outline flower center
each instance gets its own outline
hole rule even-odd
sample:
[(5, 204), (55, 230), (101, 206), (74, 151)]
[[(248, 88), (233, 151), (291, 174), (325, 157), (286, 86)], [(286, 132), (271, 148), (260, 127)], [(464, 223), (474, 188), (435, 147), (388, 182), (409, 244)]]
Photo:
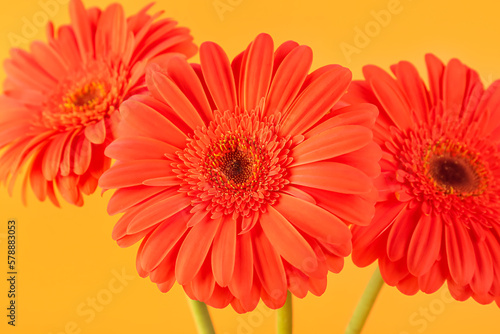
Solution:
[(258, 182), (259, 177), (267, 172), (261, 163), (263, 159), (262, 147), (252, 137), (242, 136), (237, 133), (232, 134), (227, 134), (212, 144), (209, 148), (204, 160), (205, 171), (211, 183), (222, 189), (252, 189)]
[(98, 103), (105, 95), (105, 89), (103, 84), (98, 82), (91, 82), (91, 83), (84, 85), (83, 88), (76, 89), (75, 91), (70, 93), (63, 98), (63, 104), (66, 109), (71, 109), (77, 107), (90, 107)]
[(231, 152), (226, 153), (221, 159), (221, 165), (220, 169), (225, 175), (228, 179), (238, 184), (244, 183), (251, 175), (251, 167), (253, 162), (253, 158), (247, 155), (240, 150), (236, 150)]
[(448, 189), (454, 189), (460, 192), (473, 192), (477, 187), (479, 183), (479, 179), (472, 167), (466, 160), (460, 158), (442, 157), (434, 157), (431, 161), (429, 171), (432, 178), (441, 186)]
[(290, 138), (282, 138), (278, 137), (273, 119), (261, 119), (258, 112), (237, 111), (233, 113), (227, 112), (215, 112), (215, 120), (210, 123), (208, 127), (197, 129), (194, 136), (189, 139), (185, 150), (178, 152), (178, 156), (182, 162), (174, 172), (184, 181), (179, 191), (187, 192), (193, 199), (192, 204), (198, 208), (194, 210), (206, 210), (211, 212), (212, 218), (222, 215), (230, 215), (250, 219), (255, 213), (265, 209), (268, 204), (272, 205), (279, 196), (278, 191), (288, 184), (286, 177), (286, 168), (292, 159), (288, 159), (289, 148), (292, 143)]
[(447, 194), (457, 194), (463, 196), (479, 195), (484, 192), (487, 186), (486, 177), (486, 169), (475, 154), (469, 151), (462, 145), (461, 144), (439, 143), (431, 147), (425, 159), (426, 173), (433, 183)]
[(97, 122), (114, 112), (117, 109), (124, 97), (127, 87), (128, 80), (126, 71), (119, 68), (112, 68), (101, 62), (96, 61), (87, 65), (87, 67), (73, 72), (66, 78), (58, 83), (51, 95), (48, 95), (43, 107), (42, 114), (42, 122), (45, 127), (61, 130), (65, 130), (74, 128), (87, 126)]

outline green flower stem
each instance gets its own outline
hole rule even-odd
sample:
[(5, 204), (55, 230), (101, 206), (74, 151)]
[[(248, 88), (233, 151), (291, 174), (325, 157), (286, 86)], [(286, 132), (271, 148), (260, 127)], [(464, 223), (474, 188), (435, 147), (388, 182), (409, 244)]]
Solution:
[(277, 310), (276, 317), (277, 315), (277, 334), (292, 334), (293, 321), (292, 320), (292, 297), (290, 291), (287, 291), (287, 298), (285, 303), (283, 307)]
[(215, 332), (207, 307), (205, 303), (188, 298), (188, 302), (190, 306), (193, 317), (199, 334), (215, 334)]
[(379, 293), (382, 287), (384, 282), (381, 275), (378, 267), (377, 267), (370, 280), (356, 308), (346, 329), (345, 334), (357, 334), (361, 332), (368, 316)]

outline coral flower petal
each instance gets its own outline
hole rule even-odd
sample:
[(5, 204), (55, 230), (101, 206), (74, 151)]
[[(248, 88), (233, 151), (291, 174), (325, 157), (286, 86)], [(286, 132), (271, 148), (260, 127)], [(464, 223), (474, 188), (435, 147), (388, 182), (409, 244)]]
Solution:
[(181, 247), (176, 261), (175, 270), (176, 279), (181, 284), (188, 282), (194, 278), (200, 269), (212, 244), (214, 238), (222, 219), (214, 220), (209, 220), (207, 219), (197, 224), (189, 230), (188, 234)]
[(42, 162), (42, 173), (46, 180), (51, 181), (56, 177), (60, 164), (63, 151), (64, 145), (68, 138), (71, 133), (61, 133), (53, 138), (47, 146), (46, 150), (45, 155)]
[(268, 295), (263, 297), (264, 302), (271, 303), (271, 300), (275, 300), (276, 305), (272, 308), (281, 307), (281, 299), (284, 304), (284, 297), (286, 300), (286, 276), (283, 264), (278, 254), (261, 229), (257, 229), (252, 230), (255, 272), (260, 279), (263, 288)]
[[(394, 222), (388, 236), (387, 249), (388, 258), (394, 262), (399, 260), (407, 254), (411, 239), (415, 229), (421, 217), (418, 214), (421, 207), (417, 207), (409, 210), (408, 208), (401, 210), (402, 214), (398, 215), (394, 221)], [(414, 258), (417, 263), (419, 258)], [(417, 239), (415, 239), (415, 245)]]
[[(439, 216), (431, 216), (423, 215), (420, 219), (415, 228), (410, 242), (408, 248), (408, 268), (411, 273), (416, 276), (422, 275), (429, 271), (438, 258), (441, 249), (442, 229), (442, 223)], [(427, 240), (429, 244), (425, 245), (420, 240)]]
[(349, 194), (355, 194), (366, 193), (371, 190), (370, 184), (366, 175), (357, 169), (345, 164), (333, 162), (316, 162), (308, 164), (294, 167), (290, 169), (291, 173), (290, 179), (291, 183), (320, 189)]
[(409, 62), (402, 61), (395, 66), (395, 75), (401, 83), (402, 88), (407, 96), (409, 104), (414, 108), (415, 115), (419, 121), (423, 121), (427, 120), (427, 115), (429, 111), (429, 103), (427, 99), (427, 94), (424, 82), (420, 77), (416, 68)]
[(291, 166), (296, 166), (328, 159), (360, 149), (372, 142), (372, 132), (367, 128), (363, 126), (349, 125), (344, 126), (339, 126), (329, 129), (309, 138), (298, 145), (294, 151), (294, 159)]
[(295, 131), (300, 132), (306, 131), (332, 108), (346, 90), (351, 80), (351, 73), (346, 69), (342, 69), (334, 68), (322, 74), (315, 80), (311, 82), (299, 96), (290, 109), (289, 113), (285, 114), (283, 124), (280, 130), (280, 134), (288, 134)]
[(317, 269), (317, 261), (315, 253), (311, 247), (295, 228), (291, 225), (289, 221), (280, 214), (275, 208), (269, 207), (267, 212), (261, 215), (260, 220), (264, 233), (276, 250), (284, 259), (297, 268), (306, 274)]
[(231, 280), (235, 266), (237, 229), (236, 220), (229, 216), (220, 224), (219, 230), (214, 238), (211, 261), (213, 272), (213, 276), (218, 284), (222, 287), (226, 287)]
[[(386, 72), (379, 68), (374, 66), (368, 66), (364, 68), (364, 72), (369, 81), (373, 91), (385, 109), (388, 110), (388, 115), (399, 128), (403, 130), (408, 129), (411, 125), (411, 120), (409, 116), (410, 107), (406, 97), (395, 81)], [(377, 80), (370, 80), (370, 78), (377, 78)]]
[(474, 243), (474, 251), (476, 255), (476, 266), (475, 270), (474, 275), (470, 283), (470, 287), (475, 293), (480, 295), (484, 294), (488, 294), (490, 290), (493, 283), (494, 276), (493, 267), (493, 261), (490, 252), (486, 243), (483, 242), (479, 243)]
[(229, 284), (230, 291), (238, 298), (244, 302), (247, 300), (247, 296), (251, 294), (253, 283), (254, 272), (253, 249), (251, 235), (251, 233), (245, 233), (237, 236), (236, 245), (235, 261), (233, 274), (233, 278)]
[(180, 89), (184, 95), (188, 98), (190, 103), (196, 109), (198, 114), (206, 121), (213, 121), (213, 113), (210, 106), (204, 91), (203, 85), (201, 84), (197, 75), (192, 66), (187, 63), (183, 57), (173, 57), (169, 60), (168, 71), (168, 76)]
[(448, 259), (447, 259), (450, 266), (450, 274), (454, 281), (460, 285), (464, 285), (469, 283), (473, 276), (475, 267), (474, 260), (474, 249), (470, 238), (464, 226), (457, 223), (453, 223), (445, 225), (445, 237)]
[[(163, 117), (157, 112), (146, 105), (137, 101), (129, 100), (121, 105), (121, 112), (128, 125), (137, 129), (139, 135), (147, 136), (162, 141), (169, 143), (175, 146), (181, 146), (181, 143), (184, 143), (186, 139), (186, 135), (175, 125), (167, 119)], [(141, 127), (137, 127), (139, 123)]]
[(261, 98), (267, 94), (272, 73), (273, 59), (273, 46), (274, 46), (272, 38), (266, 34), (260, 34), (250, 45), (248, 49), (247, 61), (242, 64), (244, 73), (243, 80), (240, 87), (240, 96), (241, 106), (248, 110), (252, 110), (256, 108), (260, 102)]
[[(316, 206), (310, 203), (288, 195), (282, 194), (279, 202), (275, 206), (276, 210), (295, 226), (309, 235), (320, 240), (333, 244), (344, 244), (350, 237), (349, 231), (345, 224), (339, 219), (327, 211)], [(303, 212), (308, 212), (310, 217), (303, 216)]]
[(200, 56), (203, 74), (206, 78), (206, 83), (218, 110), (222, 111), (233, 110), (237, 104), (236, 91), (232, 69), (227, 56), (221, 47), (214, 43), (206, 42), (200, 48)]
[(150, 72), (151, 73), (148, 87), (152, 93), (158, 96), (174, 109), (180, 109), (184, 111), (180, 116), (186, 124), (193, 128), (203, 125), (203, 121), (195, 108), (188, 99), (182, 92), (178, 86), (169, 78), (160, 72), (156, 71), (152, 68)]
[(111, 158), (125, 161), (138, 160), (161, 159), (167, 154), (174, 154), (178, 149), (162, 141), (146, 137), (121, 137), (112, 142), (111, 144), (106, 147), (105, 154)]
[(306, 78), (312, 63), (312, 50), (306, 46), (298, 46), (291, 50), (282, 61), (276, 71), (269, 93), (268, 101), (265, 107), (264, 115), (270, 115), (278, 110), (285, 110), (291, 105), (295, 98), (295, 97)]
[(165, 199), (146, 208), (129, 223), (127, 230), (127, 234), (133, 234), (146, 229), (157, 224), (162, 221), (170, 217), (184, 209), (190, 204), (190, 199), (183, 194), (177, 194), (173, 196)]
[(96, 123), (85, 128), (85, 135), (86, 137), (91, 143), (96, 144), (102, 144), (104, 141), (106, 137), (106, 125), (104, 120), (100, 120), (100, 121)]
[(114, 215), (127, 209), (151, 197), (164, 190), (164, 189), (157, 187), (150, 187), (141, 185), (139, 186), (126, 188), (122, 188), (116, 191), (109, 201), (107, 211), (109, 215)]
[(116, 166), (113, 171), (102, 176), (99, 181), (99, 185), (103, 188), (106, 189), (118, 187), (127, 187), (141, 185), (146, 180), (158, 177), (167, 176), (171, 162), (167, 160), (152, 160), (145, 160), (129, 161)]
[(157, 267), (164, 258), (170, 252), (186, 231), (187, 227), (179, 216), (183, 213), (179, 213), (161, 224), (153, 231), (147, 241), (141, 254), (141, 265), (144, 270), (149, 271)]

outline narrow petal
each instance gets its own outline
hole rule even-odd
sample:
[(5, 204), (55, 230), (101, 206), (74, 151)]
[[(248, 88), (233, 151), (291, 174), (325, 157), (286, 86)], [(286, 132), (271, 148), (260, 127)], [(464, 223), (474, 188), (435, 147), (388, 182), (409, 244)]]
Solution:
[(186, 135), (175, 125), (172, 122), (150, 107), (142, 103), (129, 99), (120, 105), (120, 111), (123, 117), (124, 122), (136, 129), (137, 133), (123, 135), (138, 135), (153, 138), (167, 143), (176, 147), (184, 147), (187, 139)]
[(408, 250), (408, 270), (415, 276), (421, 276), (428, 272), (440, 255), (443, 224), (439, 215), (422, 215), (416, 227), (411, 239)]
[[(127, 229), (127, 233), (130, 234), (136, 233), (155, 225), (163, 221), (177, 213), (180, 212), (191, 204), (191, 199), (183, 193), (179, 193), (169, 198), (165, 199), (146, 208), (130, 222)], [(184, 218), (186, 222), (190, 215), (186, 214), (181, 218)]]
[(369, 144), (372, 140), (372, 134), (371, 130), (363, 126), (355, 125), (340, 126), (326, 130), (314, 136), (310, 137), (295, 147), (292, 152), (293, 161), (290, 167), (328, 159), (357, 150)]
[(96, 39), (95, 43), (96, 47), (96, 55), (99, 57), (116, 57), (120, 56), (128, 60), (130, 57), (124, 57), (124, 54), (126, 50), (128, 33), (127, 24), (124, 11), (122, 6), (118, 4), (112, 4), (107, 7), (101, 15), (96, 30)]
[(263, 97), (265, 97), (268, 91), (272, 73), (274, 50), (273, 40), (268, 34), (259, 34), (249, 47), (247, 56), (247, 60), (245, 64), (244, 75), (241, 79), (243, 80), (240, 89), (240, 104), (247, 110), (252, 110), (256, 108)]
[[(407, 208), (403, 209), (399, 215), (396, 218), (393, 223), (389, 233), (387, 245), (387, 255), (391, 261), (397, 261), (399, 260), (408, 253), (408, 248), (418, 222), (422, 214), (420, 207), (418, 207), (411, 209)], [(419, 241), (424, 244), (427, 241), (424, 239)], [(418, 243), (418, 240), (414, 241)]]
[(377, 67), (372, 65), (368, 65), (363, 68), (363, 72), (368, 81), (371, 86), (374, 93), (383, 107), (385, 112), (399, 129), (405, 130), (411, 127), (411, 109), (408, 100), (397, 83), (388, 73)]
[(83, 175), (88, 169), (91, 163), (92, 153), (92, 145), (90, 141), (86, 139), (85, 135), (80, 135), (79, 137), (75, 138), (74, 147), (73, 170), (75, 174), (79, 175)]
[(286, 297), (287, 286), (286, 281), (286, 276), (282, 260), (266, 237), (262, 230), (258, 228), (252, 229), (254, 257), (254, 268), (262, 284), (263, 288), (268, 295), (271, 295), (273, 300), (278, 300)]
[(345, 92), (351, 80), (351, 72), (345, 68), (335, 68), (322, 74), (308, 86), (303, 91), (291, 107), (288, 113), (284, 117), (283, 123), (280, 129), (280, 135), (286, 135), (291, 133), (298, 134), (306, 131), (326, 114), (341, 97)]
[(305, 165), (297, 166), (290, 169), (290, 175), (289, 179), (291, 183), (304, 186), (342, 193), (351, 194), (357, 194), (366, 193), (370, 191), (372, 187), (372, 181), (363, 173), (357, 169), (345, 164), (330, 162), (316, 162)]
[(270, 205), (266, 212), (260, 215), (260, 224), (266, 236), (277, 252), (282, 257), (292, 265), (296, 267), (305, 273), (316, 270), (318, 265), (315, 253), (309, 244), (302, 236), (290, 223), (286, 218)]
[(171, 164), (172, 162), (165, 159), (163, 160), (156, 160), (145, 160), (129, 161), (114, 165), (114, 167), (103, 174), (99, 181), (99, 186), (105, 189), (120, 188), (141, 185), (146, 180), (154, 178), (173, 175)]
[(236, 242), (235, 261), (233, 275), (232, 279), (229, 283), (229, 289), (237, 298), (244, 299), (242, 303), (246, 304), (246, 300), (251, 298), (250, 295), (253, 284), (254, 271), (253, 270), (254, 266), (252, 240), (251, 232), (236, 236)]
[(59, 170), (60, 165), (63, 151), (66, 142), (68, 138), (71, 134), (71, 132), (65, 132), (67, 133), (62, 133), (54, 137), (46, 148), (42, 164), (42, 171), (45, 178), (50, 181), (54, 180)]
[(460, 221), (453, 221), (445, 225), (445, 242), (447, 254), (447, 259), (451, 276), (455, 282), (461, 285), (469, 284), (474, 274), (475, 264), (475, 251), (470, 237), (466, 229)]
[(71, 20), (75, 26), (75, 29), (74, 29), (76, 37), (81, 55), (81, 58), (85, 61), (94, 54), (92, 33), (89, 19), (88, 18), (87, 13), (81, 1), (79, 0), (72, 0), (69, 5), (69, 9)]
[(175, 269), (176, 280), (182, 285), (192, 280), (196, 275), (204, 262), (219, 226), (221, 220), (206, 219), (192, 227), (182, 245), (177, 258)]
[(274, 77), (279, 67), (288, 54), (300, 45), (297, 42), (293, 41), (287, 41), (282, 44), (278, 46), (274, 53), (273, 75), (273, 77)]
[(226, 54), (220, 46), (212, 42), (204, 42), (200, 48), (200, 60), (203, 73), (206, 83), (218, 110), (221, 111), (232, 111), (237, 104), (236, 89), (232, 69)]
[(221, 223), (218, 231), (214, 238), (211, 261), (212, 269), (215, 280), (221, 287), (226, 287), (231, 280), (235, 266), (236, 248), (236, 221), (230, 216), (224, 219)]
[[(285, 218), (293, 225), (314, 238), (333, 244), (350, 244), (351, 233), (345, 224), (339, 219), (327, 211), (317, 206), (310, 203), (286, 194), (280, 194), (280, 198), (273, 207)], [(309, 214), (304, 215), (305, 211)]]
[(443, 63), (435, 56), (431, 54), (426, 54), (425, 58), (429, 79), (430, 91), (430, 95), (432, 103), (435, 104), (442, 99), (443, 94), (442, 89), (442, 79), (445, 67)]
[(124, 161), (131, 160), (138, 160), (161, 159), (165, 157), (165, 154), (174, 154), (179, 149), (162, 141), (157, 140), (153, 138), (141, 137), (120, 137), (112, 142), (111, 144), (106, 147), (105, 154), (110, 158)]
[(216, 284), (212, 270), (210, 260), (210, 256), (207, 256), (202, 266), (197, 274), (191, 282), (191, 286), (193, 293), (199, 301), (207, 303), (210, 298), (213, 295)]
[(429, 106), (426, 88), (424, 82), (420, 77), (416, 68), (410, 63), (402, 60), (396, 67), (395, 74), (399, 81), (406, 95), (414, 113), (420, 122), (427, 121), (427, 115), (429, 111)]
[(150, 271), (157, 267), (164, 258), (170, 252), (181, 237), (183, 236), (187, 229), (186, 223), (182, 220), (184, 213), (178, 213), (157, 227), (151, 234), (144, 247), (141, 257), (142, 268), (147, 271)]
[(178, 57), (174, 57), (168, 62), (167, 71), (169, 77), (177, 86), (189, 100), (190, 102), (197, 111), (199, 115), (203, 116), (204, 121), (208, 122), (213, 120), (213, 113), (199, 78), (192, 67), (187, 62), (184, 58)]
[(474, 245), (474, 250), (476, 257), (476, 265), (475, 269), (474, 274), (470, 283), (471, 289), (477, 294), (487, 294), (490, 290), (493, 283), (494, 276), (493, 263), (492, 257), (487, 244), (484, 242), (475, 242)]
[[(352, 224), (363, 225), (368, 225), (371, 221), (375, 213), (374, 202), (375, 204), (375, 198), (367, 198), (357, 195), (339, 193), (312, 188), (307, 188), (307, 193), (310, 194), (318, 205), (345, 221)], [(301, 197), (294, 195), (294, 197)], [(301, 187), (300, 189), (305, 189)]]
[(312, 50), (306, 46), (297, 46), (283, 59), (275, 74), (268, 95), (265, 108), (264, 115), (270, 115), (279, 112), (283, 113), (291, 105), (300, 89), (307, 75), (312, 63)]
[[(387, 201), (383, 202), (377, 203), (376, 208), (375, 215), (370, 225), (365, 227), (359, 228), (353, 227), (353, 244), (356, 247), (363, 248), (367, 247), (379, 237), (392, 225), (398, 215), (403, 214), (408, 203), (404, 203), (393, 201)], [(386, 250), (384, 246), (384, 254)]]
[(446, 109), (453, 110), (461, 110), (466, 91), (467, 78), (466, 75), (467, 69), (459, 60), (455, 59), (451, 59), (447, 66), (445, 68), (443, 76), (443, 95), (444, 105)]
[(96, 144), (102, 144), (106, 138), (106, 124), (105, 119), (101, 119), (101, 120), (94, 124), (90, 125), (85, 128), (85, 135), (86, 137), (91, 143)]
[(423, 275), (418, 277), (418, 283), (421, 290), (426, 293), (429, 294), (436, 292), (442, 286), (446, 279), (447, 271), (443, 268), (446, 266), (445, 261), (436, 261), (431, 268), (427, 273)]
[(148, 87), (150, 91), (155, 97), (161, 101), (163, 101), (172, 107), (176, 111), (178, 116), (189, 126), (193, 129), (195, 129), (199, 126), (203, 126), (204, 123), (199, 113), (190, 101), (178, 86), (168, 77), (158, 70), (151, 69), (148, 73), (147, 76)]
[(366, 127), (371, 128), (375, 122), (379, 112), (375, 105), (366, 103), (357, 103), (337, 110), (335, 115), (328, 119), (318, 124), (305, 133), (304, 136), (308, 138), (327, 130), (344, 125), (360, 125)]

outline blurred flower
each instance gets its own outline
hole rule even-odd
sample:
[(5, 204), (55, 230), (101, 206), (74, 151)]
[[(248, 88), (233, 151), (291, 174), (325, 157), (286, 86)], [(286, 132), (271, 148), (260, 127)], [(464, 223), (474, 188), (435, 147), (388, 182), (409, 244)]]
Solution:
[(376, 192), (371, 179), (379, 174), (380, 147), (372, 142), (371, 127), (378, 113), (374, 105), (362, 104), (329, 111), (344, 93), (350, 82), (351, 71), (337, 65), (328, 65), (308, 74), (312, 61), (312, 49), (290, 41), (283, 44), (275, 51), (271, 37), (262, 33), (231, 64), (223, 50), (215, 43), (205, 42), (200, 49), (201, 65), (189, 65), (182, 57), (166, 57), (149, 68), (146, 81), (152, 96), (138, 96), (124, 103), (118, 139), (107, 148), (106, 155), (118, 161), (98, 182), (105, 189), (118, 189), (111, 198), (108, 209), (109, 214), (124, 213), (113, 230), (113, 237), (123, 248), (143, 239), (137, 255), (137, 270), (142, 277), (148, 276), (165, 293), (176, 281), (182, 285), (188, 296), (220, 309), (231, 303), (238, 313), (253, 310), (261, 298), (270, 308), (279, 308), (285, 303), (287, 289), (302, 299), (309, 291), (320, 296), (326, 289), (328, 271), (339, 272), (343, 266), (343, 258), (351, 253), (351, 237), (348, 224), (368, 224), (373, 215)]
[(110, 159), (103, 155), (105, 146), (112, 140), (114, 129), (119, 119), (119, 105), (130, 96), (145, 91), (144, 70), (147, 61), (158, 55), (171, 52), (192, 56), (197, 51), (187, 28), (176, 28), (176, 22), (169, 19), (156, 20), (161, 14), (147, 15), (150, 4), (134, 16), (126, 18), (121, 5), (113, 4), (102, 12), (97, 8), (85, 9), (80, 0), (72, 0), (70, 4), (71, 25), (61, 25), (56, 35), (52, 23), (47, 26), (48, 44), (37, 41), (32, 43), (30, 52), (18, 49), (11, 50), (11, 58), (5, 62), (6, 79), (4, 85), (4, 95), (0, 96), (0, 148), (5, 148), (0, 159), (0, 180), (9, 184), (10, 194), (22, 166), (28, 166), (23, 185), (22, 196), (25, 202), (25, 191), (28, 181), (38, 199), (42, 201), (49, 197), (56, 206), (55, 185), (65, 201), (77, 205), (83, 205), (82, 193), (87, 194), (95, 192), (98, 177), (110, 166)]
[(456, 300), (466, 300), (471, 296), (480, 303), (489, 303), (500, 294), (500, 165), (499, 145), (500, 135), (500, 82), (496, 82), (485, 91), (477, 73), (454, 58), (446, 66), (433, 55), (427, 55), (426, 60), (429, 77), (429, 90), (424, 84), (413, 64), (401, 62), (391, 67), (396, 79), (377, 67), (369, 65), (364, 68), (365, 81), (354, 82), (344, 100), (353, 103), (367, 102), (376, 104), (381, 112), (374, 129), (374, 135), (384, 152), (381, 162), (382, 174), (377, 180), (380, 197), (373, 222), (368, 227), (353, 227), (353, 260), (359, 266), (365, 266), (378, 259), (382, 276), (387, 283), (410, 295), (420, 290), (427, 293), (435, 292), (447, 281), (450, 292)]

